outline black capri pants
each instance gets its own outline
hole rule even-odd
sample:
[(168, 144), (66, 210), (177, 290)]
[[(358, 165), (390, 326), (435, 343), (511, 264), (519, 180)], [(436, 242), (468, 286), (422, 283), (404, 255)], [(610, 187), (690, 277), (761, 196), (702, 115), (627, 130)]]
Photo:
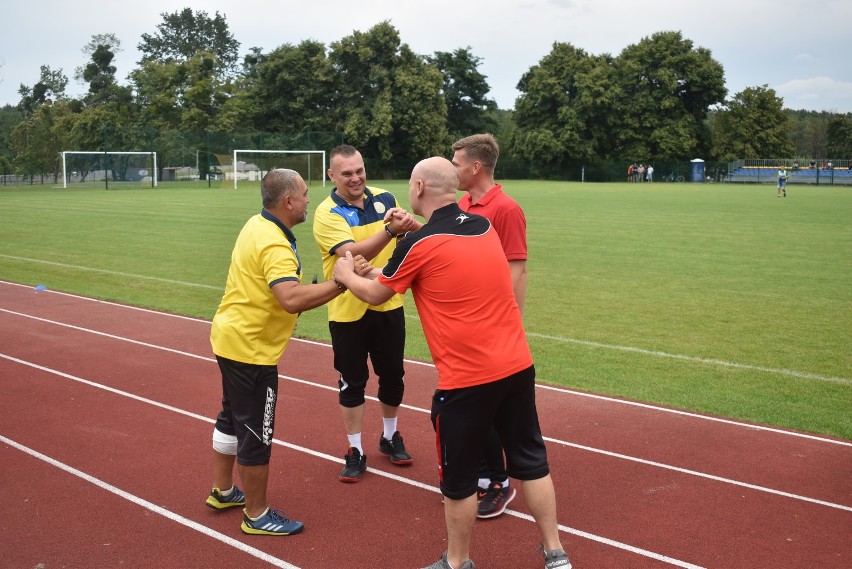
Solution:
[(384, 404), (394, 407), (401, 405), (404, 392), (404, 369), (403, 365), (405, 338), (405, 325), (403, 307), (383, 312), (368, 309), (362, 318), (353, 322), (343, 322), (329, 321), (334, 357), (334, 366), (339, 374), (339, 404), (345, 407), (353, 408), (365, 404), (365, 389), (369, 377), (368, 356), (378, 377), (378, 399)]

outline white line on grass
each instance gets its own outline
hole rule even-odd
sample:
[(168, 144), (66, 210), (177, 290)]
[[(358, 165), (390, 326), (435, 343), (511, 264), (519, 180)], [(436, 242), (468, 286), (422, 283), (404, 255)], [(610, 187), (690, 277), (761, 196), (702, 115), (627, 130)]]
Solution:
[[(775, 368), (746, 364), (696, 356), (691, 356), (641, 348), (576, 339), (526, 331), (526, 336), (565, 343), (569, 343), (591, 347), (636, 353), (646, 355), (732, 368), (763, 372), (800, 378), (844, 384), (848, 385), (852, 384), (852, 379), (779, 368)], [(125, 276), (217, 290), (224, 290), (220, 287), (186, 282), (117, 272), (107, 270), (90, 268), (0, 254), (1, 257), (38, 262), (48, 264)], [(56, 293), (99, 302), (106, 302), (77, 295), (55, 291), (50, 291)], [(419, 316), (415, 314), (405, 314), (406, 318), (419, 321)], [(18, 283), (0, 281), (10, 285), (25, 286)], [(406, 359), (411, 363), (423, 365), (424, 363)], [(126, 306), (120, 304), (107, 302), (119, 306)], [(149, 310), (153, 313), (161, 313), (156, 311)]]
[(300, 569), (298, 567), (258, 549), (250, 546), (219, 532), (152, 503), (79, 470), (23, 445), (0, 434), (0, 441), (22, 452), (82, 479), (100, 488), (173, 521), (205, 535), (277, 567), (284, 569)]
[[(172, 412), (213, 424), (215, 420), (200, 415), (79, 377), (0, 353), (0, 357), (16, 363), (119, 395)], [(559, 524), (560, 531), (656, 560), (685, 569), (705, 569), (699, 566), (644, 549)], [(219, 535), (226, 540), (230, 538), (193, 522), (124, 492), (106, 483), (37, 453), (45, 460), (50, 463), (146, 507), (150, 504), (156, 512), (173, 519), (170, 514), (186, 525), (217, 539)], [(408, 478), (371, 468), (366, 469), (373, 474), (435, 493), (440, 494), (440, 489)], [(339, 458), (301, 446), (285, 442), (275, 438), (272, 442), (292, 450), (337, 463), (342, 462)], [(529, 515), (507, 508), (506, 514), (534, 523), (534, 519)], [(0, 435), (0, 439), (25, 452), (29, 450)], [(284, 567), (294, 567), (289, 564)]]
[(661, 351), (625, 346), (554, 336), (531, 332), (527, 332), (527, 336), (560, 342), (569, 343), (596, 348), (603, 348), (640, 354), (687, 361), (746, 370), (757, 371), (808, 379), (852, 385), (852, 379), (839, 377), (835, 377), (781, 368), (775, 368), (745, 364), (710, 358), (669, 353)]
[(192, 287), (202, 288), (222, 291), (224, 287), (220, 286), (207, 285), (145, 275), (135, 274), (103, 269), (82, 266), (42, 260), (4, 254), (0, 254), (0, 257), (11, 259), (67, 268), (83, 271), (100, 273), (132, 278), (140, 280), (148, 280)]

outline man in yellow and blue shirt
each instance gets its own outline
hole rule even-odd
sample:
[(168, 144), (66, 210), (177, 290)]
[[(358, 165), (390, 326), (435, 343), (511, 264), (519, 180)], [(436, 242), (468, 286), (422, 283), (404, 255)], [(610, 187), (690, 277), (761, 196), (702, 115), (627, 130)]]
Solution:
[[(388, 456), (394, 465), (409, 465), (414, 460), (406, 450), (398, 426), (398, 413), (404, 391), (404, 365), (405, 326), (402, 295), (395, 295), (382, 304), (374, 306), (359, 300), (350, 293), (345, 293), (328, 304), (329, 327), (334, 355), (334, 367), (338, 373), (339, 400), (348, 442), (344, 468), (338, 478), (344, 482), (358, 482), (366, 468), (366, 457), (361, 440), (365, 405), (365, 387), (369, 377), (368, 356), (378, 379), (378, 398), (382, 408), (383, 432), (379, 439), (379, 451)], [(328, 174), (336, 186), (316, 210), (313, 229), (314, 237), (322, 255), (324, 277), (331, 280), (335, 262), (348, 251), (362, 256), (375, 266), (384, 266), (396, 245), (396, 237), (411, 229), (414, 221), (410, 214), (393, 216), (388, 213), (399, 210), (395, 197), (385, 190), (367, 187), (364, 161), (359, 151), (350, 145), (341, 145), (331, 150)]]

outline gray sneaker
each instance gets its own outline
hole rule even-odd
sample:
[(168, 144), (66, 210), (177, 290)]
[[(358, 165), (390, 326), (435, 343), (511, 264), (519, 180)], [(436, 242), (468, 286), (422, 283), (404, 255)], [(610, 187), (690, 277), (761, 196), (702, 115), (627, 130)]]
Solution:
[(571, 569), (572, 565), (565, 551), (561, 549), (557, 549), (548, 551), (544, 550), (543, 544), (541, 544), (539, 550), (543, 554), (545, 563), (545, 569)]
[[(451, 569), (451, 565), (447, 562), (447, 552), (445, 551), (439, 560), (435, 563), (422, 569)], [(475, 566), (472, 560), (468, 560), (463, 563), (459, 569), (475, 569)]]

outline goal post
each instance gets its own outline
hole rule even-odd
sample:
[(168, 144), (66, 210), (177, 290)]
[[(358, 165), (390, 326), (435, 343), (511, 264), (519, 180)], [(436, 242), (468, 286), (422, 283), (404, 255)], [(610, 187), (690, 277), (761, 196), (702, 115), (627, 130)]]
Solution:
[(322, 186), (326, 187), (326, 150), (272, 150), (238, 149), (233, 151), (233, 160), (230, 174), (233, 178), (234, 184), (234, 189), (238, 189), (240, 181), (244, 182), (251, 181), (258, 183), (268, 171), (277, 168), (287, 168), (297, 171), (309, 186), (314, 181), (322, 180)]
[[(62, 163), (63, 188), (67, 188), (69, 180), (73, 179), (78, 182), (85, 182), (87, 177), (92, 174), (92, 181), (101, 181), (97, 178), (102, 177), (104, 184), (108, 189), (111, 178), (113, 182), (146, 182), (150, 180), (152, 187), (158, 187), (158, 178), (157, 153), (153, 151), (60, 151)], [(80, 162), (83, 167), (78, 170), (68, 168), (68, 157), (85, 157), (93, 159)], [(144, 161), (140, 164), (131, 165), (132, 156), (142, 157)], [(113, 157), (118, 157), (119, 163), (116, 168)]]

